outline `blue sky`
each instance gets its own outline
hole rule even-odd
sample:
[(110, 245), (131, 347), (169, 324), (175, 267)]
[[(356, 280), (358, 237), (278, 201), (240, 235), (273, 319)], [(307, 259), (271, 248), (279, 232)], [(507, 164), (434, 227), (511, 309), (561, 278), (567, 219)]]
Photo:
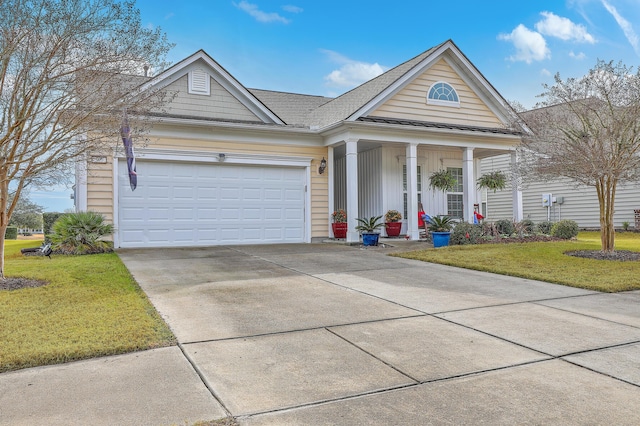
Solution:
[[(497, 1), (460, 0), (455, 2), (425, 0), (383, 1), (209, 0), (137, 0), (143, 24), (151, 28), (160, 27), (175, 45), (168, 58), (173, 64), (202, 48), (246, 87), (315, 95), (336, 96), (450, 38), (507, 100), (519, 102), (527, 108), (534, 107), (544, 83), (552, 83), (554, 74), (559, 72), (563, 78), (582, 76), (595, 65), (597, 59), (621, 61), (630, 66), (640, 65), (640, 0)], [(71, 208), (70, 191), (61, 191), (31, 193), (31, 199), (51, 211)]]

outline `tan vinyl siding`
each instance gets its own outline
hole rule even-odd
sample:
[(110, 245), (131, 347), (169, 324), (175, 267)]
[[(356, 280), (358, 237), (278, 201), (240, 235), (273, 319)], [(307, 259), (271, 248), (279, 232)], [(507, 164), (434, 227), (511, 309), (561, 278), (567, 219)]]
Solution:
[[(178, 148), (184, 151), (209, 151), (214, 155), (223, 152), (230, 156), (234, 154), (255, 154), (312, 157), (310, 177), (311, 193), (311, 237), (327, 237), (329, 220), (328, 211), (328, 173), (318, 174), (318, 169), (321, 159), (328, 157), (327, 147), (299, 147), (288, 145), (275, 145), (241, 144), (229, 142), (216, 142), (192, 140), (163, 139), (152, 141), (148, 148), (161, 149), (174, 149)], [(109, 221), (113, 222), (113, 159), (109, 156), (107, 164), (89, 164), (88, 171), (89, 175), (87, 180), (88, 188), (88, 209), (104, 214)], [(137, 157), (139, 161), (144, 161), (144, 152), (140, 150)]]
[(109, 223), (113, 223), (113, 183), (112, 172), (113, 174), (112, 156), (107, 156), (107, 164), (89, 163), (87, 169), (87, 192), (88, 196), (87, 203), (87, 210), (103, 214)]
[(262, 122), (255, 115), (233, 96), (212, 78), (210, 78), (210, 95), (192, 94), (188, 92), (188, 75), (185, 75), (166, 88), (167, 93), (175, 96), (166, 108), (167, 114), (193, 117), (214, 118), (226, 120), (234, 120)]
[[(369, 115), (374, 116), (465, 125), (489, 127), (504, 127), (500, 121), (474, 92), (457, 74), (448, 64), (445, 60), (441, 59), (424, 73)], [(460, 102), (460, 107), (435, 105), (427, 105), (427, 94), (431, 85), (439, 81), (444, 81), (451, 85), (457, 92)]]

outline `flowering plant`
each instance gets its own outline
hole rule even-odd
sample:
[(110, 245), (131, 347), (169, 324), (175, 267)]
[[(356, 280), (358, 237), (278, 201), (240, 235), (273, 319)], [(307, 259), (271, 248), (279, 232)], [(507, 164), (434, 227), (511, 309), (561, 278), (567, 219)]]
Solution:
[(401, 220), (402, 219), (402, 215), (399, 211), (395, 210), (389, 210), (385, 215), (385, 221), (388, 222), (397, 222)]
[(338, 210), (333, 212), (332, 214), (332, 218), (335, 223), (346, 223), (347, 221), (347, 215), (345, 211), (346, 210), (340, 209)]

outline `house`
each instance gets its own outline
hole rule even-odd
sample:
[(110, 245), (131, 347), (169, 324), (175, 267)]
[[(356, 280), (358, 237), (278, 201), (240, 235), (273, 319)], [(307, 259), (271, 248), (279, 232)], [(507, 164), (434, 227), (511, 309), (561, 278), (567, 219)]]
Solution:
[[(176, 95), (152, 126), (149, 145), (136, 149), (138, 189), (130, 189), (124, 152), (117, 148), (109, 158), (89, 158), (86, 164), (78, 168), (76, 209), (98, 211), (115, 225), (115, 247), (147, 247), (277, 243), (307, 243), (331, 237), (331, 212), (341, 207), (347, 211), (349, 230), (345, 241), (357, 243), (356, 218), (383, 214), (391, 208), (403, 212), (403, 231), (410, 239), (419, 239), (417, 216), (419, 202), (430, 215), (447, 214), (468, 221), (473, 219), (474, 205), (484, 208), (483, 194), (475, 188), (481, 159), (512, 153), (521, 140), (522, 129), (513, 128), (509, 105), (451, 40), (432, 48), (336, 98), (286, 93), (246, 88), (204, 51), (199, 51), (144, 83), (139, 90), (162, 87)], [(458, 186), (450, 193), (429, 190), (429, 173), (447, 168), (458, 177)], [(511, 195), (517, 212), (518, 192)]]

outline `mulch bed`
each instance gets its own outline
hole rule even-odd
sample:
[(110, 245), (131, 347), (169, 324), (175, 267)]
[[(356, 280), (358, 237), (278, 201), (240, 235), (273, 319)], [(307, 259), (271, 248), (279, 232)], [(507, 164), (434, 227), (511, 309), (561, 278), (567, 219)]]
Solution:
[(26, 278), (20, 277), (8, 277), (0, 281), (0, 290), (16, 290), (24, 288), (29, 288), (40, 287), (48, 284), (48, 282), (40, 280)]
[(604, 252), (597, 250), (581, 250), (579, 251), (575, 251), (565, 252), (566, 255), (578, 257), (585, 258), (600, 260), (628, 261), (636, 261), (640, 260), (640, 253), (631, 251), (624, 250), (620, 250), (612, 252)]

